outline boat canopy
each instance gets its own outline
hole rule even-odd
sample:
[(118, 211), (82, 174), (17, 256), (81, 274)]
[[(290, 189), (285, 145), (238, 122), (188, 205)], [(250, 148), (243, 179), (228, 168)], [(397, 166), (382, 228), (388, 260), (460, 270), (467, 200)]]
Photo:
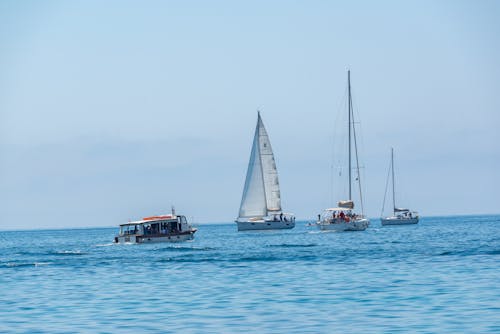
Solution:
[(411, 210), (404, 208), (394, 208), (394, 211), (397, 212), (408, 212)]
[(136, 221), (134, 222), (130, 222), (118, 225), (121, 227), (126, 226), (128, 226), (139, 225), (143, 223), (143, 221)]
[(338, 207), (336, 208), (330, 208), (324, 210), (326, 211), (350, 211), (353, 209), (349, 208)]
[(351, 200), (343, 200), (345, 201), (340, 201), (339, 200), (338, 205), (340, 208), (349, 209), (353, 209), (354, 207), (354, 202)]
[(176, 215), (166, 215), (162, 216), (158, 216), (146, 217), (141, 220), (137, 221), (133, 221), (126, 223), (118, 225), (121, 226), (138, 225), (143, 224), (154, 223), (158, 221), (162, 221), (166, 220), (170, 221), (173, 220), (177, 220), (178, 216)]
[(143, 220), (145, 221), (155, 220), (168, 219), (173, 219), (177, 218), (173, 215), (159, 215), (157, 216), (144, 217)]

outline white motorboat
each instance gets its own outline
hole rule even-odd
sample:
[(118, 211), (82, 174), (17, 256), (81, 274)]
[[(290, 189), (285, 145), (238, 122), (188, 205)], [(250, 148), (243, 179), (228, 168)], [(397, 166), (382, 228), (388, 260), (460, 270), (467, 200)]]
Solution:
[[(347, 231), (362, 231), (366, 229), (370, 223), (363, 213), (363, 200), (361, 186), (361, 176), (359, 170), (359, 163), (353, 110), (352, 103), (350, 76), (350, 71), (348, 71), (348, 98), (347, 102), (348, 120), (348, 145), (347, 149), (348, 153), (348, 200), (342, 200), (338, 202), (338, 207), (325, 209), (323, 213), (319, 215), (316, 225), (320, 230), (328, 230), (340, 232)], [(354, 206), (352, 186), (352, 146), (354, 146), (356, 179), (358, 185), (360, 204), (361, 202), (361, 213), (354, 212)]]
[(292, 213), (283, 213), (281, 206), (280, 190), (276, 165), (269, 137), (263, 123), (259, 111), (258, 118), (249, 162), (247, 170), (246, 178), (239, 211), (239, 216), (236, 220), (238, 231), (255, 230), (290, 229), (295, 226), (295, 217)]
[(187, 221), (186, 217), (182, 215), (176, 215), (173, 209), (171, 215), (162, 215), (146, 217), (141, 220), (129, 222), (124, 224), (120, 224), (119, 234), (114, 239), (115, 243), (142, 243), (165, 242), (180, 242), (190, 240), (192, 240), (197, 229), (192, 227)]
[[(386, 217), (381, 217), (381, 222), (382, 225), (402, 225), (417, 224), (419, 220), (418, 213), (405, 208), (397, 208), (395, 202), (395, 193), (394, 170), (394, 151), (391, 147), (391, 162), (389, 170), (392, 174), (392, 187), (393, 209), (393, 215)], [(386, 196), (387, 192), (387, 185), (389, 180), (389, 176), (388, 174), (386, 185), (386, 190), (384, 196), (384, 201), (381, 216), (383, 216), (384, 209)]]

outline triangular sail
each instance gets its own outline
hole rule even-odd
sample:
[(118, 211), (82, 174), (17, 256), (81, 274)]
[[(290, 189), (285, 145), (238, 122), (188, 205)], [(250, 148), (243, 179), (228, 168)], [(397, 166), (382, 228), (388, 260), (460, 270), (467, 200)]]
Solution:
[(259, 139), (260, 145), (260, 153), (264, 183), (265, 194), (267, 210), (269, 212), (277, 212), (281, 211), (281, 205), (279, 183), (277, 170), (273, 153), (269, 137), (259, 114), (258, 116)]
[(277, 212), (281, 211), (281, 207), (279, 185), (277, 172), (273, 154), (269, 138), (259, 114), (252, 147), (240, 208), (239, 217), (264, 217), (270, 212)]

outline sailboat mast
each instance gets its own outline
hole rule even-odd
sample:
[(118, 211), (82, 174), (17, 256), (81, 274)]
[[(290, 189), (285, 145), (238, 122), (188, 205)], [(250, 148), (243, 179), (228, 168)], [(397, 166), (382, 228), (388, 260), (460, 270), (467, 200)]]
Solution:
[(394, 176), (394, 165), (393, 152), (393, 148), (391, 148), (391, 163), (392, 179), (392, 183), (393, 207), (393, 211), (394, 217), (396, 214), (395, 195), (395, 191)]
[(349, 187), (349, 200), (352, 200), (352, 195), (351, 180), (352, 174), (351, 176), (352, 171), (351, 164), (351, 110), (352, 106), (351, 95), (350, 74), (350, 70), (348, 70), (348, 165)]

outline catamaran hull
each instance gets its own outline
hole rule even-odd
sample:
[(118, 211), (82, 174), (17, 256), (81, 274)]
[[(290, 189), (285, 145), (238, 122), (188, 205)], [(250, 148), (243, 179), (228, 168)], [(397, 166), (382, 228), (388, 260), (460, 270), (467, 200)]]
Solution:
[(149, 243), (172, 242), (181, 242), (190, 240), (194, 239), (194, 234), (196, 230), (187, 232), (184, 233), (174, 234), (167, 236), (164, 235), (160, 236), (138, 236), (134, 235), (126, 236), (118, 236), (114, 239), (116, 243)]
[(419, 219), (417, 218), (405, 218), (390, 217), (386, 218), (381, 218), (381, 224), (385, 226), (386, 225), (406, 225), (417, 224)]
[(295, 222), (273, 221), (263, 221), (243, 222), (237, 222), (238, 227), (238, 231), (261, 230), (265, 230), (286, 229), (291, 229), (295, 227)]
[(324, 222), (317, 223), (318, 228), (323, 231), (333, 231), (337, 232), (354, 231), (364, 231), (369, 225), (369, 220), (367, 219), (363, 219), (359, 220), (347, 222), (333, 223), (322, 223)]

